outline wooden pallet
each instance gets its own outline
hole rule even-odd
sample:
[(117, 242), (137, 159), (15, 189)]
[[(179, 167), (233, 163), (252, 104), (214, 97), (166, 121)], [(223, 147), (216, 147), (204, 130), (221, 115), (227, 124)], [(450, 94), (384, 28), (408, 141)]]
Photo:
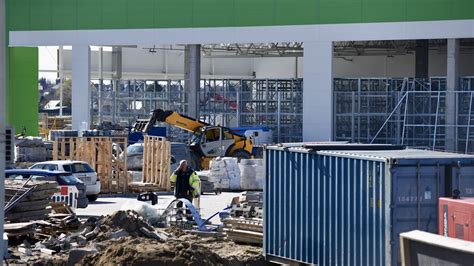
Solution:
[(155, 184), (145, 183), (129, 183), (129, 191), (135, 193), (152, 192), (167, 191)]
[(170, 190), (171, 186), (169, 178), (170, 176), (171, 150), (170, 142), (165, 139), (165, 138), (153, 136), (145, 136), (144, 141), (143, 171), (142, 182), (155, 185), (162, 190)]
[[(107, 193), (128, 192), (128, 186), (127, 159), (126, 149), (128, 141), (127, 137), (63, 137), (55, 140), (53, 147), (53, 160), (75, 160), (84, 161), (90, 164), (96, 171), (101, 183), (101, 193)], [(119, 157), (123, 150), (124, 154), (123, 158)]]

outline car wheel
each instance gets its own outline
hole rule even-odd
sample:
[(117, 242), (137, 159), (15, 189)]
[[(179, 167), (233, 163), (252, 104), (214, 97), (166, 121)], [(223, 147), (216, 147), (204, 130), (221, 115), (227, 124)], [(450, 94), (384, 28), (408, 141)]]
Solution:
[(91, 202), (93, 202), (97, 200), (99, 196), (98, 194), (94, 195), (87, 195), (88, 200)]

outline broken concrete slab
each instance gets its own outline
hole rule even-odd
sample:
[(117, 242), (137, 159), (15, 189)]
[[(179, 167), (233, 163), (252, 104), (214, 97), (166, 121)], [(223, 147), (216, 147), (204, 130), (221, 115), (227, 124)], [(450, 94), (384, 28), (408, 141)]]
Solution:
[(78, 263), (82, 260), (82, 258), (86, 256), (86, 255), (93, 254), (99, 252), (95, 249), (89, 248), (75, 248), (77, 249), (72, 249), (69, 251), (69, 255), (67, 265), (70, 266), (76, 265)]
[(121, 229), (123, 230), (120, 230), (111, 234), (110, 237), (110, 239), (118, 239), (124, 237), (129, 236), (129, 233), (125, 230)]

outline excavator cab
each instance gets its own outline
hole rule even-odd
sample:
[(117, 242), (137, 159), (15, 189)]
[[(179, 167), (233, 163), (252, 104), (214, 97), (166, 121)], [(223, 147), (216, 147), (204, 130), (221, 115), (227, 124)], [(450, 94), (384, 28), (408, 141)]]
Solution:
[(206, 157), (228, 156), (229, 147), (235, 143), (234, 137), (231, 133), (230, 129), (224, 127), (216, 126), (207, 126), (199, 129), (195, 134), (191, 142), (191, 147), (197, 152), (201, 154)]
[(166, 111), (159, 109), (153, 111), (152, 116), (143, 128), (137, 128), (142, 132), (148, 132), (148, 128), (158, 122), (163, 122), (193, 133), (193, 137), (189, 146), (193, 155), (193, 161), (200, 161), (201, 168), (206, 169), (211, 159), (220, 156), (229, 156), (241, 159), (246, 159), (251, 158), (253, 146), (252, 141), (244, 136), (239, 135), (234, 133), (228, 128), (220, 126), (214, 126), (199, 120), (179, 114), (173, 111)]

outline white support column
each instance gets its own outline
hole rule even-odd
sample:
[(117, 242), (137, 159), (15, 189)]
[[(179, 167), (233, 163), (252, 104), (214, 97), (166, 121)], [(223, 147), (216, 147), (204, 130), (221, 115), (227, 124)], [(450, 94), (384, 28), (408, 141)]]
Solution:
[(332, 139), (333, 118), (332, 120), (333, 106), (332, 92), (333, 80), (332, 60), (333, 58), (333, 44), (329, 41), (323, 42), (304, 42), (303, 94), (303, 141), (328, 141)]
[(85, 130), (90, 128), (90, 56), (90, 47), (86, 45), (78, 45), (72, 47), (72, 126), (73, 130)]
[(448, 151), (457, 151), (457, 128), (453, 126), (457, 124), (456, 100), (456, 96), (454, 91), (458, 90), (459, 80), (459, 39), (448, 39), (447, 44), (447, 75), (446, 88), (447, 92), (446, 97), (446, 121), (445, 150)]
[[(6, 28), (5, 21), (5, 0), (0, 0), (0, 21), (0, 180), (0, 206), (4, 206), (5, 191), (4, 190), (4, 172), (6, 155), (5, 152), (5, 123), (6, 119), (5, 114), (5, 90), (6, 86), (5, 82), (6, 66), (6, 58), (5, 60), (7, 46), (6, 45), (5, 32)], [(3, 255), (4, 249), (9, 248), (4, 245), (3, 239), (4, 231), (4, 213), (2, 210), (0, 213), (0, 235), (2, 239), (0, 241), (0, 249), (2, 260), (3, 262)]]

